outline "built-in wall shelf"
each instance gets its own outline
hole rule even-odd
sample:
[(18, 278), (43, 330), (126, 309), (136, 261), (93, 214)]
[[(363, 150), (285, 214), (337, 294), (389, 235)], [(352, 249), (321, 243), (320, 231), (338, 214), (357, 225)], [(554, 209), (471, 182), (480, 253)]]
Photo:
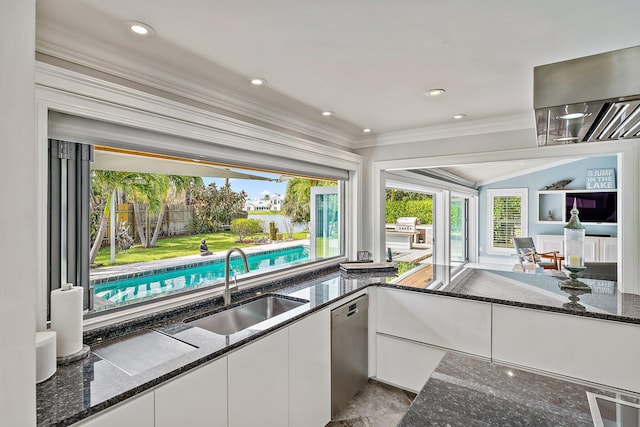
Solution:
[[(589, 208), (582, 208), (582, 213), (579, 215), (581, 222), (602, 225), (616, 225), (617, 199), (617, 189), (597, 190), (586, 190), (564, 189), (562, 190), (543, 190), (537, 192), (537, 213), (536, 222), (542, 224), (565, 224), (568, 219), (571, 204), (576, 195), (587, 198), (590, 195), (594, 195), (593, 206)], [(582, 203), (588, 202), (583, 199)], [(597, 195), (599, 200), (595, 200)]]
[(537, 208), (537, 223), (558, 224), (564, 222), (565, 212), (564, 205), (565, 207), (565, 196), (564, 191), (554, 190), (548, 191), (537, 191)]

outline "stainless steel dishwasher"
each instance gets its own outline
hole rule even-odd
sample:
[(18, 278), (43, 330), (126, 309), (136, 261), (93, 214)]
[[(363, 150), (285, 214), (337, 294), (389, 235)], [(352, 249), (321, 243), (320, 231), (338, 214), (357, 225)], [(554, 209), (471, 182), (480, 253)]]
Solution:
[(331, 326), (332, 330), (331, 343), (331, 354), (332, 416), (339, 412), (367, 382), (368, 378), (368, 295), (363, 295), (331, 311)]

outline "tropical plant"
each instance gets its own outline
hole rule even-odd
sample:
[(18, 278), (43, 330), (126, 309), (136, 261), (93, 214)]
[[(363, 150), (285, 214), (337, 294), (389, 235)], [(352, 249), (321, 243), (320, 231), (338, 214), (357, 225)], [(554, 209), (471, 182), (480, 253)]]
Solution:
[(387, 189), (386, 198), (386, 223), (391, 224), (395, 223), (399, 217), (415, 217), (419, 218), (422, 224), (433, 224), (433, 203), (432, 196), (427, 194), (415, 193), (392, 189)]
[(98, 228), (95, 235), (95, 239), (90, 250), (90, 262), (93, 263), (100, 248), (107, 229), (107, 224), (111, 208), (111, 202), (118, 192), (126, 193), (132, 191), (136, 191), (141, 194), (147, 187), (143, 176), (144, 174), (131, 172), (107, 171), (95, 170), (92, 173), (92, 202), (96, 210), (100, 208), (101, 212)]
[(263, 221), (258, 219), (250, 218), (242, 218), (240, 219), (236, 219), (231, 222), (231, 231), (239, 236), (239, 241), (244, 243), (244, 238), (250, 235), (254, 235), (263, 232)]
[(244, 191), (234, 192), (228, 182), (218, 188), (214, 182), (207, 186), (198, 188), (192, 188), (190, 192), (192, 199), (192, 204), (195, 210), (192, 228), (195, 233), (207, 233), (219, 231), (226, 224), (230, 224), (232, 218), (240, 214), (243, 210), (247, 195)]
[(295, 177), (288, 180), (285, 198), (282, 206), (285, 216), (295, 223), (307, 223), (310, 219), (310, 208), (311, 186), (335, 186), (337, 182)]
[(203, 187), (203, 181), (201, 177), (195, 177), (176, 175), (162, 175), (166, 185), (163, 185), (164, 191), (162, 195), (162, 202), (159, 215), (150, 241), (148, 247), (155, 247), (160, 231), (164, 217), (168, 205), (167, 201), (170, 187), (174, 189), (176, 193), (186, 192), (191, 189)]
[[(164, 176), (157, 174), (140, 174), (135, 185), (127, 188), (133, 200), (134, 216), (136, 223), (136, 230), (143, 248), (148, 248), (150, 241), (150, 214), (160, 212), (162, 204), (162, 200), (161, 195), (168, 189), (168, 182)], [(140, 205), (146, 205), (145, 216), (145, 226), (142, 222), (142, 217)]]

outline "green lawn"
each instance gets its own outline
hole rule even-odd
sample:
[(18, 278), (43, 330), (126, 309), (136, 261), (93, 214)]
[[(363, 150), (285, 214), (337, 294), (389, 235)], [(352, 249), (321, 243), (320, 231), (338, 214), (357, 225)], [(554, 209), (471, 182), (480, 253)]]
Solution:
[[(248, 247), (254, 245), (250, 243), (238, 243), (236, 234), (227, 231), (218, 233), (198, 235), (182, 236), (159, 239), (155, 247), (145, 249), (139, 245), (135, 245), (128, 250), (116, 252), (116, 261), (115, 265), (120, 265), (141, 262), (145, 262), (176, 257), (199, 254), (200, 239), (205, 238), (210, 251), (214, 252), (219, 251), (225, 251), (233, 247)], [(103, 264), (103, 266), (108, 266), (110, 261), (110, 249), (108, 246), (100, 248), (94, 264)], [(307, 233), (294, 233), (294, 240), (306, 238)]]
[(399, 276), (412, 269), (418, 266), (420, 264), (416, 262), (411, 262), (399, 261), (401, 262), (397, 262), (398, 272), (398, 276)]
[(262, 210), (251, 210), (253, 211), (248, 211), (248, 214), (253, 215), (281, 215), (282, 213), (282, 211)]

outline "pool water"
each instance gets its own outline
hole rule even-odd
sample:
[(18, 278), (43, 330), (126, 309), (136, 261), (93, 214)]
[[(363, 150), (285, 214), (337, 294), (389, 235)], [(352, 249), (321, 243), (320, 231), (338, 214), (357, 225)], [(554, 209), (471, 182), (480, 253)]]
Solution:
[[(118, 304), (191, 288), (211, 285), (224, 279), (224, 258), (223, 258), (204, 265), (138, 277), (113, 281), (94, 285), (94, 295), (105, 300)], [(247, 255), (250, 272), (258, 270), (302, 262), (309, 259), (309, 251), (307, 247), (299, 246), (295, 247)], [(231, 258), (231, 269), (241, 275), (245, 271), (241, 258), (236, 255)]]

